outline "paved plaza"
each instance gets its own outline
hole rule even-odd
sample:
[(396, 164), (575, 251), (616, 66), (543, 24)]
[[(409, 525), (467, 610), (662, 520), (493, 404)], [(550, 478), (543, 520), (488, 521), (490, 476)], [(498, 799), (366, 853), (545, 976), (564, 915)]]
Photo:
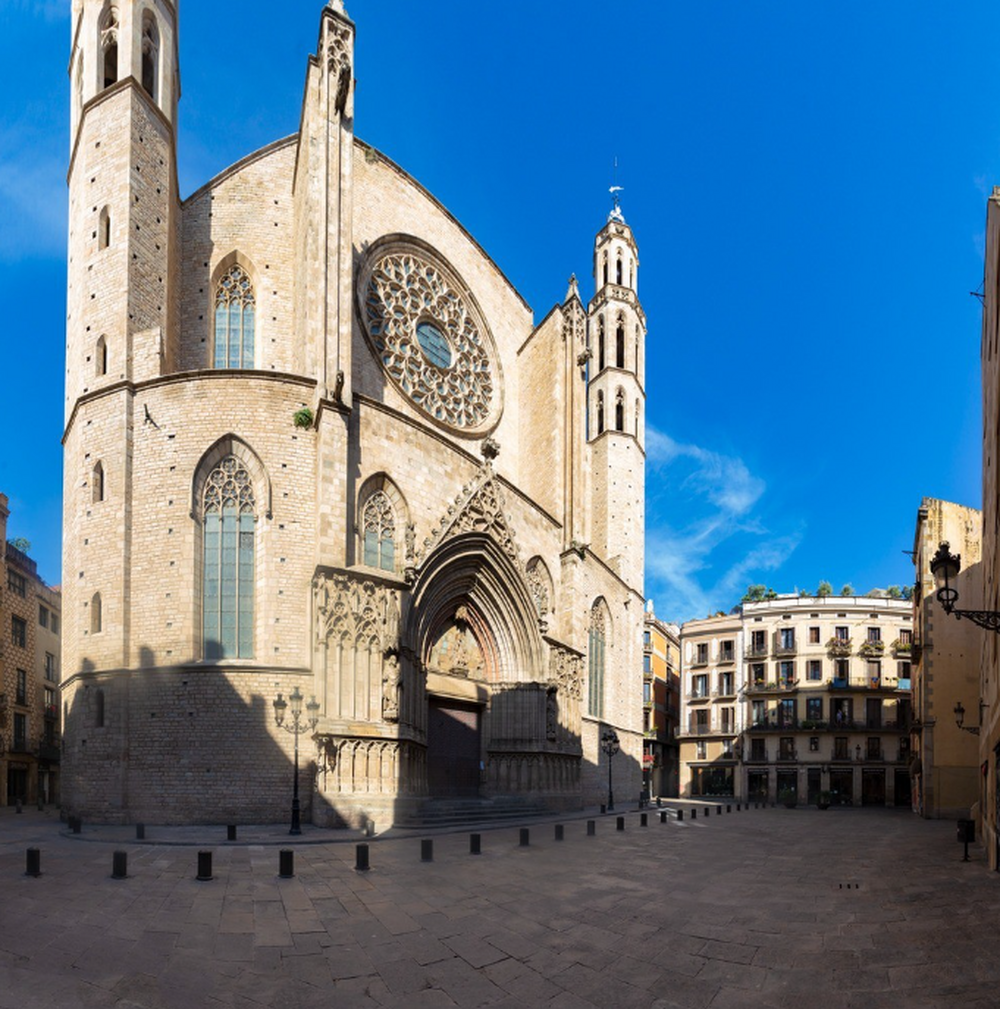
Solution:
[[(225, 828), (148, 829), (146, 843), (136, 842), (132, 828), (85, 828), (80, 837), (67, 836), (55, 813), (0, 811), (0, 1006), (11, 1009), (81, 1006), (97, 1009), (199, 1009), (203, 1007), (554, 1007), (792, 1007), (861, 1009), (1000, 1006), (1000, 963), (995, 932), (1000, 921), (1000, 880), (978, 860), (963, 865), (954, 822), (924, 822), (902, 810), (765, 809), (690, 817), (688, 805), (684, 821), (661, 824), (654, 809), (644, 829), (633, 810), (620, 833), (613, 816), (596, 817), (596, 836), (587, 837), (585, 819), (565, 819), (565, 841), (554, 841), (554, 822), (531, 822), (529, 847), (520, 847), (518, 825), (482, 831), (482, 855), (469, 855), (469, 832), (434, 834), (434, 862), (421, 862), (419, 833), (372, 839), (370, 872), (355, 872), (355, 838), (307, 829), (295, 846), (281, 828), (243, 828), (235, 845), (225, 843)], [(212, 881), (195, 881), (199, 846), (214, 851)], [(295, 878), (277, 878), (280, 845), (295, 848)], [(128, 851), (128, 879), (112, 880), (112, 852)], [(25, 849), (40, 848), (42, 876), (25, 876)]]

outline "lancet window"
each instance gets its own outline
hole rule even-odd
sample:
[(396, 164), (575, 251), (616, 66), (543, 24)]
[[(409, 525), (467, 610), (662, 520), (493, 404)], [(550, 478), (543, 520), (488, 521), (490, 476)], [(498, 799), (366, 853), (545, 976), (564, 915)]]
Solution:
[(603, 317), (599, 317), (598, 322), (598, 371), (604, 370), (605, 365), (605, 327)]
[(142, 49), (142, 86), (155, 102), (157, 99), (157, 85), (159, 54), (159, 34), (155, 18), (150, 12), (146, 11), (143, 18)]
[(616, 394), (615, 409), (615, 426), (616, 430), (622, 432), (625, 428), (625, 407), (624, 394), (622, 390), (618, 389)]
[(597, 434), (603, 433), (605, 421), (604, 414), (604, 396), (602, 391), (598, 391), (597, 396)]
[(255, 348), (255, 297), (253, 285), (246, 271), (236, 264), (224, 274), (217, 286), (215, 296), (215, 337), (214, 368), (253, 368)]
[(118, 48), (119, 16), (117, 7), (111, 6), (106, 11), (101, 21), (100, 38), (100, 46), (103, 59), (103, 87), (107, 88), (116, 83), (118, 79)]
[(604, 714), (604, 681), (607, 626), (603, 601), (598, 599), (591, 609), (588, 640), (588, 714), (597, 718), (602, 718)]
[(252, 658), (254, 654), (255, 518), (254, 490), (249, 473), (240, 460), (231, 455), (222, 459), (207, 477), (203, 493), (203, 631), (205, 658)]
[(370, 497), (365, 504), (363, 514), (363, 559), (365, 565), (388, 571), (395, 571), (395, 513), (389, 498), (383, 491), (379, 490)]
[(623, 316), (619, 315), (617, 320), (616, 335), (616, 367), (621, 368), (625, 368), (625, 325)]

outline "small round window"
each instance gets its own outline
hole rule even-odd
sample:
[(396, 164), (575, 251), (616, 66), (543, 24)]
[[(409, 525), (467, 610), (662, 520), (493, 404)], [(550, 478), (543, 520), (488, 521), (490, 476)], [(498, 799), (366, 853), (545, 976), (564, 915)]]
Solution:
[(419, 344), (429, 361), (435, 366), (442, 369), (446, 369), (450, 367), (452, 360), (452, 354), (451, 349), (445, 337), (433, 323), (424, 321), (417, 324), (416, 333)]

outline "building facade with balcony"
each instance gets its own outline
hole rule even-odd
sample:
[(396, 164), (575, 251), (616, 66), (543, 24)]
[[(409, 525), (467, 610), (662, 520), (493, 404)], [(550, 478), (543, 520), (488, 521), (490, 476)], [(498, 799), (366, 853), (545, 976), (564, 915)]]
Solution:
[(644, 737), (643, 770), (644, 789), (649, 796), (674, 797), (678, 794), (678, 772), (679, 762), (678, 739), (680, 680), (680, 653), (679, 628), (656, 618), (651, 600), (647, 605), (643, 635), (643, 727)]
[[(982, 580), (981, 559), (982, 513), (976, 509), (933, 498), (924, 498), (918, 511), (914, 539), (915, 590), (913, 599), (914, 641), (912, 660), (913, 723), (911, 732), (913, 797), (913, 810), (928, 818), (966, 818), (979, 799), (979, 667), (984, 631), (970, 620), (958, 620), (945, 615), (937, 598), (930, 563), (941, 542), (949, 542), (952, 552), (960, 555), (962, 566), (953, 586), (959, 591), (960, 608), (982, 607)], [(953, 708), (960, 703), (965, 710), (967, 722), (964, 728), (957, 725)]]
[(5, 803), (59, 802), (60, 730), (59, 686), (61, 613), (59, 590), (48, 587), (38, 575), (36, 563), (7, 540), (8, 498), (0, 493), (0, 669), (0, 779), (3, 783)]
[(680, 643), (682, 656), (680, 750), (680, 797), (732, 797), (739, 794), (739, 768), (737, 758), (737, 744), (744, 727), (745, 712), (739, 701), (743, 681), (743, 646), (742, 619), (739, 613), (686, 622), (681, 628)]
[(738, 749), (742, 756), (740, 792), (749, 801), (772, 801), (793, 794), (798, 802), (816, 803), (822, 792), (829, 792), (831, 803), (847, 805), (910, 805), (910, 762), (912, 606), (903, 600), (849, 596), (807, 597), (781, 596), (773, 600), (743, 605), (745, 702), (747, 731)]
[(793, 792), (797, 802), (815, 802), (827, 791), (833, 803), (859, 805), (910, 805), (911, 656), (913, 639), (911, 604), (903, 600), (849, 596), (803, 597), (789, 595), (741, 606), (741, 613), (688, 622), (681, 627), (682, 676), (681, 797), (729, 797), (751, 801), (774, 801)]

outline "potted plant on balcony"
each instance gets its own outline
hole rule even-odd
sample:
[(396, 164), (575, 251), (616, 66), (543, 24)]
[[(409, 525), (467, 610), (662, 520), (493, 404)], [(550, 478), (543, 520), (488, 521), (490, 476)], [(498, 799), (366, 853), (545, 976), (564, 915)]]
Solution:
[(827, 790), (822, 790), (818, 793), (816, 805), (819, 810), (825, 810), (829, 808), (831, 803), (831, 793)]
[(790, 809), (795, 807), (797, 804), (797, 794), (795, 790), (790, 788), (784, 788), (780, 790), (778, 797), (779, 801), (786, 806), (785, 807)]

